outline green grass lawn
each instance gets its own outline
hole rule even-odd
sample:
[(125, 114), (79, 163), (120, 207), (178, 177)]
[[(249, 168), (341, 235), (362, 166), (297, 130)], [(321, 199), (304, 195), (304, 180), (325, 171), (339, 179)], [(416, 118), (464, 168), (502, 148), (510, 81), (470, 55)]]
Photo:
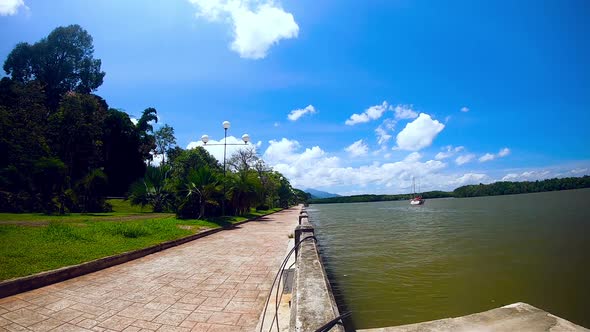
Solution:
[(163, 242), (184, 237), (206, 229), (226, 227), (233, 223), (281, 210), (277, 209), (266, 211), (253, 211), (248, 215), (240, 217), (229, 217), (210, 220), (182, 220), (169, 213), (149, 213), (136, 208), (121, 200), (111, 200), (114, 212), (94, 214), (74, 214), (63, 216), (48, 216), (40, 214), (18, 214), (0, 213), (0, 281), (76, 264), (124, 252), (140, 249)]

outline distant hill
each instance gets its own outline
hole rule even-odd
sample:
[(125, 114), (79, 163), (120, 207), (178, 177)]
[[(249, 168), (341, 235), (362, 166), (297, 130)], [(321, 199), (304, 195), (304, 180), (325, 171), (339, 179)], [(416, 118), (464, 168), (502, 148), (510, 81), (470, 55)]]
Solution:
[(340, 195), (322, 191), (310, 188), (306, 189), (304, 191), (312, 195), (312, 198), (315, 199), (331, 198), (336, 197), (341, 197)]

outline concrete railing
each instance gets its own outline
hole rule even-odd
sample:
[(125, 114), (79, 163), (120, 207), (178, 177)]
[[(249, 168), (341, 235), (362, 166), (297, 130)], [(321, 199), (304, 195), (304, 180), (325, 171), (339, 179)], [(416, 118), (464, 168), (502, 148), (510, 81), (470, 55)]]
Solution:
[[(296, 266), (293, 287), (293, 295), (291, 305), (290, 331), (315, 331), (327, 323), (337, 318), (340, 314), (335, 301), (324, 267), (322, 263), (316, 243), (313, 239), (308, 239), (301, 243), (300, 247), (296, 251)], [(303, 239), (310, 236), (314, 236), (314, 227), (308, 222), (305, 221), (296, 227), (294, 236), (296, 244)], [(344, 330), (341, 325), (336, 325), (329, 331), (338, 331), (343, 332)], [(300, 214), (303, 215), (304, 211)]]

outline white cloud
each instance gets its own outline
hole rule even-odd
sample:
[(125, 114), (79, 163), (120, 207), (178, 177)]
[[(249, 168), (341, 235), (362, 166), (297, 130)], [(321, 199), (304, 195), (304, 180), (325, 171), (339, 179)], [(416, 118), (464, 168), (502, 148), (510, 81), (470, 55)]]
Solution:
[(377, 136), (377, 140), (380, 145), (387, 143), (392, 137), (392, 135), (388, 134), (387, 131), (380, 126), (374, 130)]
[(576, 176), (583, 175), (589, 174), (589, 169), (587, 168), (576, 168), (571, 170), (568, 172)]
[(372, 106), (366, 109), (363, 113), (359, 114), (353, 114), (349, 119), (345, 121), (345, 124), (351, 126), (356, 124), (370, 122), (368, 121), (379, 119), (388, 108), (388, 104), (385, 100), (381, 105)]
[(275, 127), (279, 127), (280, 125), (280, 123), (278, 122), (276, 122), (272, 125)]
[(525, 171), (521, 173), (510, 173), (505, 175), (502, 179), (502, 181), (531, 181), (545, 179), (549, 178), (551, 173), (549, 170), (535, 170), (531, 171)]
[(7, 16), (14, 15), (18, 13), (19, 8), (24, 7), (22, 8), (27, 9), (29, 8), (25, 5), (24, 0), (0, 0), (0, 16)]
[(157, 167), (161, 165), (163, 160), (163, 155), (161, 154), (152, 154), (152, 161), (150, 161), (150, 164)]
[(417, 151), (431, 145), (435, 137), (443, 130), (445, 126), (437, 120), (433, 120), (430, 115), (421, 112), (420, 115), (413, 121), (407, 124), (405, 128), (397, 135), (396, 139), (398, 147), (397, 148), (404, 150)]
[(447, 152), (440, 152), (435, 155), (435, 160), (442, 160), (448, 158), (452, 156), (452, 154)]
[(510, 149), (506, 148), (504, 148), (500, 150), (498, 154), (498, 157), (504, 157), (510, 154)]
[(450, 145), (449, 145), (444, 147), (445, 151), (437, 153), (435, 156), (435, 160), (441, 160), (449, 158), (455, 155), (455, 154), (464, 150), (464, 146), (460, 146), (454, 147)]
[[(193, 141), (188, 144), (186, 148), (190, 149), (194, 148), (198, 146), (205, 146), (205, 148), (209, 153), (215, 157), (218, 161), (223, 162), (224, 143), (223, 139), (218, 141), (210, 139), (208, 143), (204, 145), (202, 141)], [(261, 142), (257, 144), (244, 144), (241, 138), (237, 138), (233, 136), (228, 136), (226, 141), (228, 145), (227, 144), (226, 158), (228, 158), (234, 153), (239, 150), (244, 149), (255, 149), (260, 146)]]
[(412, 110), (410, 106), (403, 105), (399, 105), (395, 107), (389, 107), (394, 111), (395, 115), (395, 119), (415, 119), (418, 115), (419, 114)]
[(412, 153), (403, 160), (389, 163), (373, 163), (369, 165), (354, 167), (344, 166), (338, 157), (331, 156), (319, 147), (308, 148), (301, 152), (301, 146), (297, 141), (284, 138), (279, 141), (273, 140), (269, 142), (269, 146), (262, 157), (274, 168), (286, 176), (294, 186), (310, 188), (315, 188), (339, 186), (359, 186), (363, 187), (370, 185), (386, 188), (391, 192), (406, 192), (411, 185), (411, 178), (414, 176), (422, 178), (444, 168), (446, 164), (439, 161), (430, 160), (425, 162), (420, 162), (421, 155), (417, 153)]
[(475, 155), (473, 154), (466, 154), (468, 155), (463, 155), (458, 157), (455, 159), (455, 163), (458, 165), (463, 165), (467, 163), (472, 161), (475, 157)]
[(317, 112), (313, 105), (309, 105), (303, 109), (299, 109), (293, 110), (288, 114), (288, 119), (291, 121), (296, 121), (300, 118), (306, 114), (313, 114), (317, 113)]
[(491, 182), (491, 180), (489, 176), (485, 174), (477, 173), (466, 173), (466, 174), (451, 181), (452, 184), (457, 187), (462, 186), (469, 184), (487, 183)]
[(367, 144), (364, 143), (362, 139), (353, 143), (349, 146), (344, 149), (349, 153), (351, 157), (355, 157), (364, 156), (368, 154), (368, 148)]
[(386, 144), (392, 137), (392, 135), (388, 132), (394, 130), (396, 122), (392, 119), (385, 119), (375, 130), (375, 131), (377, 138), (378, 144), (381, 145)]
[(471, 110), (467, 107), (462, 107), (460, 110), (460, 111), (465, 113), (470, 111)]
[(581, 176), (590, 174), (589, 173), (588, 161), (579, 165), (569, 165), (553, 166), (543, 169), (536, 169), (512, 172), (507, 174), (500, 179), (503, 181), (530, 181), (543, 180), (552, 178), (575, 177)]
[(482, 156), (479, 158), (479, 162), (485, 162), (493, 160), (497, 158), (501, 158), (506, 156), (510, 154), (510, 152), (511, 152), (509, 148), (503, 148), (496, 154), (487, 153)]
[[(490, 175), (471, 171), (463, 172), (448, 171), (448, 164), (438, 160), (423, 160), (424, 154), (417, 152), (413, 152), (400, 159), (388, 161), (384, 158), (379, 162), (369, 162), (365, 165), (355, 166), (349, 166), (358, 160), (352, 161), (346, 158), (341, 159), (328, 153), (318, 146), (304, 148), (298, 141), (283, 138), (279, 140), (271, 140), (262, 158), (275, 170), (281, 173), (288, 178), (293, 186), (301, 188), (317, 188), (341, 194), (386, 193), (407, 193), (412, 191), (412, 178), (416, 178), (420, 182), (421, 191), (438, 190), (452, 190), (457, 187), (470, 184), (487, 183), (494, 181)], [(539, 171), (528, 171), (521, 174), (515, 172), (515, 177), (523, 177), (541, 176), (546, 173)], [(576, 172), (587, 172), (587, 165), (580, 165), (575, 168)], [(446, 147), (447, 150), (461, 152), (464, 147)], [(572, 167), (567, 170), (575, 169)]]
[[(441, 190), (452, 190), (463, 185), (483, 183), (489, 183), (501, 178), (495, 170), (490, 174), (471, 171), (460, 172), (451, 168), (449, 164), (439, 160), (424, 160), (424, 155), (419, 152), (413, 152), (401, 157), (396, 153), (378, 161), (367, 161), (365, 165), (357, 165), (361, 159), (343, 158), (337, 157), (317, 146), (305, 148), (298, 141), (284, 138), (280, 140), (271, 140), (262, 158), (275, 170), (281, 173), (288, 178), (293, 186), (300, 188), (315, 188), (345, 195), (369, 193), (386, 193), (391, 194), (412, 192), (412, 177), (420, 183), (420, 191)], [(578, 174), (587, 173), (590, 168), (587, 163), (568, 166), (564, 168), (560, 166), (548, 172), (544, 170), (528, 170), (510, 171), (514, 174), (506, 174), (505, 179), (523, 179), (570, 176), (574, 173)], [(465, 149), (462, 147), (446, 147), (445, 149), (459, 152)]]
[(404, 162), (415, 162), (419, 161), (422, 157), (422, 155), (418, 152), (411, 152), (404, 160)]
[(478, 159), (480, 160), (478, 161), (483, 162), (490, 161), (496, 158), (497, 157), (493, 154), (487, 153)]
[(298, 37), (299, 27), (292, 14), (283, 10), (278, 2), (271, 0), (189, 0), (197, 9), (197, 17), (202, 17), (212, 22), (219, 21), (232, 23), (234, 39), (229, 47), (243, 58), (258, 59), (266, 57), (269, 48), (283, 39), (289, 39)]
[(135, 125), (137, 125), (138, 121), (138, 119), (133, 117), (130, 117), (130, 121)]

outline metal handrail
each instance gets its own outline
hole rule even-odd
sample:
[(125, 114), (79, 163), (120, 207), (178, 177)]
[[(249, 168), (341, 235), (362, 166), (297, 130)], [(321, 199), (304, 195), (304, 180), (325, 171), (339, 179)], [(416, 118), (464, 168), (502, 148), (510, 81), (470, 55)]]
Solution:
[(350, 311), (341, 315), (330, 321), (315, 331), (316, 332), (327, 332), (331, 330), (334, 326), (339, 325), (343, 325), (343, 319), (346, 318), (351, 315)]

